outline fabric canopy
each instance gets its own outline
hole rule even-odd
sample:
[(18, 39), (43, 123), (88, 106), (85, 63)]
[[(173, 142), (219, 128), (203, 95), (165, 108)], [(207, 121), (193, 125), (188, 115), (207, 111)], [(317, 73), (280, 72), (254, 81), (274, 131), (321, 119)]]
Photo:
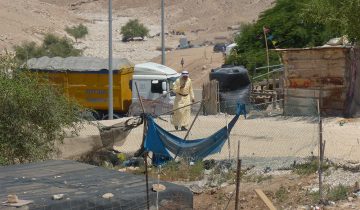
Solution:
[(155, 123), (154, 119), (150, 116), (146, 116), (147, 124), (147, 131), (145, 140), (144, 145), (145, 150), (153, 152), (153, 164), (158, 165), (164, 162), (164, 161), (173, 159), (177, 157), (186, 157), (194, 161), (203, 159), (207, 156), (221, 151), (221, 149), (231, 131), (238, 119), (241, 114), (244, 114), (245, 118), (246, 118), (245, 104), (238, 104), (236, 114), (233, 118), (228, 125), (222, 128), (210, 136), (206, 138), (199, 139), (193, 140), (185, 140), (174, 135), (168, 132)]

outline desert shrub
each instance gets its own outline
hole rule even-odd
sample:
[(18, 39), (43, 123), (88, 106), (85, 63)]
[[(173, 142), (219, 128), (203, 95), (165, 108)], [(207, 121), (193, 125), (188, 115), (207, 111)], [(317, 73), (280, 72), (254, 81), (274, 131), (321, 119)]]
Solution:
[(65, 37), (59, 37), (53, 34), (47, 34), (44, 38), (42, 45), (38, 46), (35, 42), (25, 42), (20, 45), (17, 45), (14, 47), (16, 55), (15, 57), (18, 61), (22, 63), (32, 58), (38, 58), (43, 56), (54, 57), (58, 56), (61, 57), (78, 56), (82, 54), (81, 50), (75, 48), (71, 40)]
[(77, 43), (78, 39), (84, 38), (88, 33), (88, 28), (82, 24), (78, 24), (80, 25), (70, 27), (66, 27), (65, 30), (68, 34), (75, 38), (75, 40)]
[[(313, 174), (317, 172), (319, 167), (319, 163), (317, 159), (313, 158), (312, 158), (307, 162), (295, 165), (293, 169), (293, 170), (296, 174), (303, 175), (309, 175)], [(324, 172), (328, 169), (329, 169), (330, 165), (328, 163), (323, 163), (322, 166), (323, 173)]]
[(135, 20), (129, 20), (125, 25), (121, 27), (121, 33), (123, 36), (123, 41), (127, 41), (132, 39), (136, 37), (141, 37), (143, 40), (144, 38), (144, 37), (148, 35), (149, 31), (149, 29), (145, 27), (142, 23), (140, 23), (138, 19), (133, 19)]

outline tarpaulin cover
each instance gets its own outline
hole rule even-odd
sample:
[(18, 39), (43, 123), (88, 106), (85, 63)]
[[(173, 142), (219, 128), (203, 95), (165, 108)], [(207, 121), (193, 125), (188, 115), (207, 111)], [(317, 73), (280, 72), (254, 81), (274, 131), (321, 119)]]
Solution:
[[(9, 194), (16, 194), (20, 200), (32, 200), (33, 203), (20, 209), (39, 210), (126, 210), (142, 210), (147, 209), (146, 188), (145, 175), (136, 175), (103, 168), (68, 160), (54, 160), (42, 162), (0, 167), (0, 209), (12, 209), (2, 205), (2, 202), (6, 200)], [(163, 191), (158, 193), (158, 198), (156, 192), (149, 190), (149, 201), (151, 209), (156, 209), (156, 203), (158, 199), (159, 209), (183, 209), (188, 210), (193, 209), (193, 196), (191, 191), (185, 187), (166, 182), (161, 181), (159, 182), (167, 188)], [(52, 195), (63, 194), (63, 199), (57, 200), (53, 200)], [(104, 199), (102, 196), (107, 193), (113, 193), (112, 199)], [(149, 178), (149, 188), (159, 181)]]
[(172, 159), (176, 157), (187, 157), (193, 160), (201, 160), (207, 156), (221, 151), (221, 149), (226, 140), (227, 140), (232, 128), (233, 128), (239, 117), (242, 113), (246, 117), (245, 104), (238, 104), (236, 114), (229, 124), (221, 129), (210, 136), (206, 138), (199, 139), (193, 140), (185, 140), (174, 135), (168, 132), (155, 123), (154, 119), (150, 116), (147, 116), (147, 131), (144, 146), (145, 150), (153, 152), (154, 156), (153, 160), (153, 164), (158, 165), (167, 160)]
[[(99, 71), (108, 69), (108, 61), (107, 59), (91, 57), (69, 57), (65, 58), (57, 57), (50, 58), (46, 56), (39, 58), (33, 58), (28, 60), (26, 64), (29, 69), (34, 70), (60, 71), (75, 71), (79, 72), (86, 71)], [(120, 70), (123, 68), (128, 68), (134, 65), (128, 60), (124, 58), (113, 58), (113, 70)]]

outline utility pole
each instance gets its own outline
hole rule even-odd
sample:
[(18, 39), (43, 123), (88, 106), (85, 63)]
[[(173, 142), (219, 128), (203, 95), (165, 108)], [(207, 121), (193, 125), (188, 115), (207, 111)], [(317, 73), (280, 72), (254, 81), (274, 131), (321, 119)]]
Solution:
[(109, 56), (108, 69), (109, 74), (108, 89), (108, 119), (111, 120), (113, 119), (113, 71), (112, 52), (112, 0), (109, 0), (109, 53), (108, 58)]
[(162, 54), (161, 61), (162, 65), (165, 65), (165, 44), (164, 27), (164, 0), (161, 0), (161, 40)]

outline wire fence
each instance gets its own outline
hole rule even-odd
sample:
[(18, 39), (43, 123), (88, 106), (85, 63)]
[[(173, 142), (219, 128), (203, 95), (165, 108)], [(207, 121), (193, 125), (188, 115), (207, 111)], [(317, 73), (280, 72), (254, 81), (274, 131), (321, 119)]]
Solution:
[[(253, 174), (252, 176), (246, 176), (246, 172), (242, 176), (242, 182), (251, 181), (255, 182), (265, 179), (278, 171), (288, 170), (311, 159), (317, 161), (320, 153), (320, 132), (325, 144), (324, 159), (335, 162), (360, 161), (360, 156), (358, 152), (360, 148), (360, 122), (356, 119), (346, 119), (339, 117), (330, 117), (322, 119), (322, 132), (320, 128), (318, 114), (302, 116), (297, 112), (295, 107), (287, 107), (287, 112), (284, 112), (284, 100), (276, 98), (267, 102), (256, 104), (251, 103), (246, 105), (246, 116), (241, 116), (230, 133), (229, 137), (224, 143), (220, 152), (210, 155), (202, 161), (194, 161), (194, 157), (184, 155), (166, 163), (161, 169), (152, 166), (148, 172), (151, 179), (156, 180), (159, 176), (162, 181), (169, 181), (187, 186), (193, 193), (202, 193), (214, 188), (218, 189), (229, 184), (234, 184), (236, 180), (237, 148), (240, 143), (239, 155), (242, 161), (242, 170)], [(181, 138), (187, 137), (187, 141), (208, 137), (227, 125), (235, 115), (236, 99), (230, 99), (219, 103), (221, 112), (215, 115), (205, 115), (201, 110), (190, 131), (184, 131), (176, 130), (172, 123), (172, 117), (171, 113), (159, 117), (154, 120), (159, 126), (172, 134)], [(119, 164), (123, 167), (129, 168), (139, 174), (145, 174), (145, 167), (141, 164), (132, 164), (131, 157), (142, 145), (143, 133), (143, 126), (137, 126), (119, 140), (114, 140), (116, 150), (127, 155), (127, 161)], [(219, 201), (215, 209), (226, 209), (227, 201), (231, 201), (232, 207), (235, 198), (233, 194), (222, 201)], [(201, 106), (193, 106), (190, 125)], [(311, 104), (308, 108), (310, 113), (318, 113), (317, 105)], [(181, 203), (184, 195), (180, 195), (174, 199)], [(160, 155), (149, 153), (149, 162), (154, 155)], [(203, 209), (210, 209), (215, 207), (209, 204), (208, 208), (204, 207)], [(167, 106), (164, 112), (169, 110)]]

